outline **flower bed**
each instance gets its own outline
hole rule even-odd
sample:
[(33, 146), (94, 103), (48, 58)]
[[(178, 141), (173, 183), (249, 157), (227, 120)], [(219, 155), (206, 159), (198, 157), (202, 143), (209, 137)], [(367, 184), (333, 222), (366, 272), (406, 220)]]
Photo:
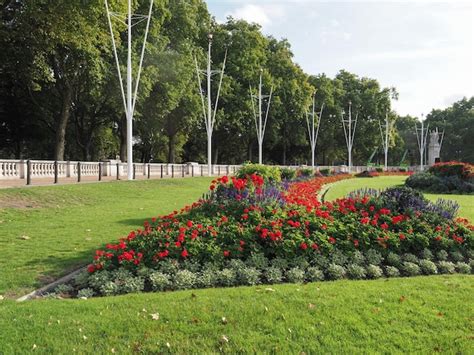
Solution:
[(470, 194), (474, 193), (474, 169), (473, 165), (467, 163), (453, 162), (449, 162), (445, 163), (438, 163), (430, 167), (427, 172), (421, 172), (413, 175), (406, 180), (406, 186), (428, 192), (443, 193)]
[(473, 227), (465, 220), (454, 221), (437, 210), (416, 209), (398, 204), (399, 198), (388, 199), (370, 195), (362, 195), (324, 203), (318, 202), (317, 195), (321, 185), (352, 177), (348, 175), (320, 177), (304, 181), (275, 183), (255, 174), (243, 178), (223, 177), (213, 181), (208, 196), (181, 210), (145, 222), (144, 227), (97, 251), (93, 262), (88, 268), (88, 273), (80, 275), (73, 283), (79, 297), (156, 290), (170, 290), (198, 287), (249, 285), (263, 283), (296, 282), (337, 279), (347, 277), (355, 279), (442, 272), (470, 272), (474, 262), (474, 246)]

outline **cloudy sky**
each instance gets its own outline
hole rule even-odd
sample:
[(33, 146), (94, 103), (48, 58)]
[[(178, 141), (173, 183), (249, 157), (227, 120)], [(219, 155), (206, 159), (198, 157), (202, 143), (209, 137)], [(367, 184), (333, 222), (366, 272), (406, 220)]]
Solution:
[(377, 79), (384, 86), (395, 86), (400, 94), (398, 102), (394, 102), (395, 109), (401, 114), (410, 114), (416, 116), (429, 113), (432, 108), (443, 108), (466, 96), (474, 96), (474, 5), (470, 2), (454, 0), (448, 1), (390, 1), (386, 0), (370, 1), (348, 0), (344, 1), (292, 0), (207, 0), (209, 10), (219, 21), (223, 21), (229, 16), (259, 23), (266, 34), (270, 34), (277, 38), (287, 38), (292, 45), (295, 59), (307, 73), (314, 74), (323, 72), (332, 77), (341, 69)]

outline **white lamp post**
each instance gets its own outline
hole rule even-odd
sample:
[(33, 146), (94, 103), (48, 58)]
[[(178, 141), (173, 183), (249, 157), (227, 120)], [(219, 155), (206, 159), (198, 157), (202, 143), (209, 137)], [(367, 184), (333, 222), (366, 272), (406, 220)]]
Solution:
[(311, 162), (313, 170), (315, 166), (315, 151), (320, 125), (322, 114), (324, 108), (324, 104), (322, 104), (320, 112), (317, 118), (317, 123), (315, 123), (317, 115), (315, 111), (315, 100), (316, 90), (313, 95), (312, 109), (311, 113), (306, 112), (306, 117), (308, 132), (311, 148)]
[(382, 144), (384, 149), (384, 162), (385, 170), (389, 169), (388, 168), (388, 155), (389, 141), (389, 137), (391, 130), (393, 127), (393, 123), (394, 122), (390, 123), (388, 117), (388, 113), (386, 113), (385, 122), (386, 123), (382, 124), (378, 120), (380, 132), (382, 140)]
[(348, 157), (349, 173), (352, 169), (352, 151), (354, 140), (357, 123), (358, 117), (358, 113), (357, 113), (354, 121), (352, 118), (352, 103), (353, 102), (349, 101), (349, 108), (348, 119), (344, 119), (344, 110), (341, 115), (342, 122), (343, 126), (347, 149), (348, 151)]
[[(133, 119), (138, 90), (146, 44), (151, 19), (151, 15), (153, 7), (153, 0), (150, 1), (150, 5), (148, 15), (132, 15), (132, 0), (128, 0), (128, 12), (126, 15), (110, 11), (108, 1), (105, 0), (105, 4), (110, 32), (112, 40), (113, 50), (116, 63), (127, 123), (127, 176), (128, 180), (133, 180)], [(126, 91), (125, 91), (120, 68), (120, 62), (118, 57), (112, 23), (112, 17), (127, 26), (127, 62), (126, 85)], [(132, 27), (145, 20), (147, 21), (138, 70), (135, 80), (135, 87), (133, 84), (132, 58)]]
[[(207, 136), (207, 149), (208, 171), (208, 175), (212, 176), (212, 137), (216, 116), (218, 104), (226, 62), (227, 54), (227, 50), (226, 50), (223, 63), (221, 70), (211, 70), (211, 52), (213, 35), (210, 33), (208, 36), (208, 47), (207, 66), (206, 70), (200, 70), (196, 58), (195, 61), (198, 83), (199, 92), (201, 97), (202, 106)], [(212, 75), (216, 74), (220, 74), (219, 86), (218, 87), (216, 99), (213, 112), (212, 106), (211, 89)], [(202, 89), (201, 74), (207, 77), (207, 87), (206, 100)], [(207, 109), (205, 102), (207, 100)]]
[[(254, 117), (256, 129), (259, 148), (259, 164), (263, 164), (263, 143), (269, 111), (273, 92), (273, 85), (271, 88), (269, 95), (262, 95), (262, 77), (263, 69), (260, 69), (259, 85), (257, 97), (253, 96), (252, 87), (250, 87), (250, 91), (252, 106)], [(262, 101), (267, 98), (268, 98), (266, 110), (264, 119), (262, 116)], [(256, 111), (254, 100), (258, 101), (258, 115)]]
[(421, 125), (420, 129), (415, 122), (415, 133), (416, 133), (419, 150), (420, 156), (420, 170), (423, 171), (424, 169), (424, 158), (427, 142), (427, 136), (429, 128), (429, 123), (425, 129), (424, 125), (423, 114), (421, 116)]

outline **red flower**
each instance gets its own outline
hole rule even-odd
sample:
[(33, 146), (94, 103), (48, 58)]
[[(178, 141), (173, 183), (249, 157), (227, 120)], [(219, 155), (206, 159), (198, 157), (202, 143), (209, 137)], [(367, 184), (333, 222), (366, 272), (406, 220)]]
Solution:
[(300, 249), (305, 250), (309, 247), (308, 246), (307, 244), (303, 242), (303, 243), (300, 244)]
[(353, 242), (354, 246), (357, 248), (359, 246), (359, 242), (356, 238)]
[(384, 222), (384, 223), (380, 225), (381, 228), (385, 230), (387, 230), (389, 228), (388, 224)]
[(215, 185), (211, 185), (210, 188), (211, 191), (215, 189)]
[(369, 217), (365, 217), (363, 218), (359, 221), (363, 224), (369, 224), (370, 220), (370, 219)]
[(229, 180), (227, 176), (223, 176), (221, 179), (221, 181), (223, 184), (227, 184)]
[(230, 255), (230, 251), (227, 250), (223, 251), (224, 258), (225, 257), (229, 257)]
[(311, 246), (311, 248), (315, 250), (319, 249), (319, 246), (315, 243), (314, 242)]
[(399, 236), (400, 241), (401, 240), (405, 240), (406, 238), (406, 236), (404, 234), (400, 233)]
[(184, 258), (188, 257), (188, 255), (189, 255), (187, 250), (185, 249), (181, 252), (181, 256)]
[(89, 264), (91, 265), (88, 265), (87, 269), (89, 273), (93, 273), (95, 270), (95, 266), (93, 264)]
[(193, 222), (189, 220), (187, 222), (187, 227), (190, 228), (193, 226)]
[(336, 239), (332, 237), (329, 237), (328, 241), (330, 242), (328, 243), (335, 244), (336, 243)]

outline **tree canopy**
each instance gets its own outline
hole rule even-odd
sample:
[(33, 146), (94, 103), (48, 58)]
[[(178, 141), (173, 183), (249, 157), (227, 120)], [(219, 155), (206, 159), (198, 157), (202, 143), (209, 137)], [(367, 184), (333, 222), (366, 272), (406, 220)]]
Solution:
[[(204, 67), (207, 53), (207, 34), (213, 33), (213, 67), (220, 67), (227, 49), (227, 61), (213, 138), (213, 163), (241, 163), (248, 160), (256, 160), (258, 146), (249, 88), (255, 89), (262, 69), (265, 91), (274, 90), (264, 142), (264, 162), (276, 164), (301, 164), (310, 162), (311, 155), (305, 118), (315, 91), (317, 113), (324, 103), (316, 152), (317, 164), (342, 164), (347, 158), (341, 116), (351, 101), (353, 114), (358, 116), (353, 154), (354, 164), (365, 165), (371, 156), (374, 164), (383, 160), (382, 145), (378, 124), (388, 115), (394, 126), (390, 136), (389, 164), (416, 163), (417, 159), (414, 126), (417, 119), (409, 116), (401, 117), (392, 110), (391, 103), (398, 96), (395, 88), (383, 88), (377, 80), (341, 70), (333, 79), (324, 74), (309, 75), (295, 62), (290, 42), (264, 35), (258, 25), (229, 17), (225, 23), (219, 23), (209, 14), (204, 0), (155, 0), (134, 123), (134, 160), (143, 162), (156, 161), (165, 162), (204, 161), (206, 156), (206, 137), (194, 60)], [(5, 0), (0, 8), (0, 158), (103, 160), (120, 156), (124, 162), (126, 155), (126, 122), (103, 0), (74, 1), (50, 0)], [(474, 128), (473, 98), (465, 98), (446, 110), (433, 110), (427, 117), (427, 122), (446, 131), (441, 159), (474, 161), (474, 149), (472, 139)], [(121, 63), (125, 63), (126, 25), (114, 22), (114, 34)], [(134, 26), (133, 63), (136, 71), (145, 27), (143, 23)], [(144, 14), (148, 12), (149, 0), (134, 0), (134, 12)], [(110, 7), (117, 12), (125, 12), (126, 1), (109, 0)]]

